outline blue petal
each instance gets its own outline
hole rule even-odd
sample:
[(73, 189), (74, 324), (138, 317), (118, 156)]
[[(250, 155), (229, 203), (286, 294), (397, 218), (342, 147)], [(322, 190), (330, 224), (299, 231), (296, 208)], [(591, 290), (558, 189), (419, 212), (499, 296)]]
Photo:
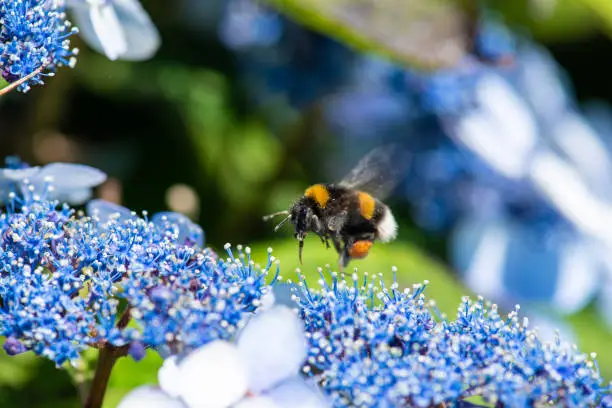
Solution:
[(531, 106), (534, 110), (538, 118), (546, 127), (554, 123), (565, 111), (571, 104), (569, 80), (558, 64), (544, 47), (533, 43), (520, 49), (518, 57), (519, 63), (518, 75), (515, 82), (519, 92)]
[(1, 169), (0, 174), (0, 182), (6, 181), (11, 182), (15, 182), (22, 181), (25, 179), (31, 179), (37, 175), (41, 171), (40, 167), (28, 167), (30, 168), (16, 169)]
[(87, 203), (86, 208), (87, 214), (91, 216), (97, 216), (101, 223), (105, 223), (109, 221), (111, 216), (118, 215), (122, 221), (136, 218), (132, 211), (125, 207), (102, 199), (94, 199)]
[(107, 177), (105, 173), (95, 168), (86, 165), (69, 163), (52, 163), (43, 167), (36, 177), (36, 181), (42, 181), (51, 176), (53, 186), (57, 189), (61, 189), (72, 190), (84, 188), (92, 188), (103, 183)]
[(155, 224), (163, 228), (164, 228), (166, 220), (171, 224), (175, 224), (178, 228), (178, 243), (183, 244), (188, 240), (192, 241), (196, 245), (200, 247), (204, 247), (204, 239), (205, 235), (204, 232), (200, 226), (194, 223), (185, 215), (175, 212), (159, 212), (152, 216), (151, 221)]
[(388, 92), (376, 91), (352, 91), (335, 95), (327, 101), (325, 112), (326, 118), (333, 130), (339, 133), (348, 134), (352, 137), (363, 138), (377, 136), (383, 134), (390, 134), (405, 131), (405, 127), (409, 119), (409, 114), (414, 111), (407, 98), (401, 97)]
[(92, 190), (89, 188), (78, 188), (80, 189), (62, 190), (55, 190), (50, 193), (50, 199), (57, 200), (61, 202), (67, 202), (73, 204), (81, 204), (87, 202), (91, 198), (92, 194)]
[(324, 397), (315, 385), (308, 382), (301, 377), (295, 376), (269, 391), (266, 395), (272, 398), (277, 405), (282, 408), (325, 408), (332, 406)]
[(572, 313), (584, 308), (596, 292), (599, 276), (599, 266), (594, 250), (579, 236), (565, 236), (557, 227), (538, 228), (505, 220), (467, 220), (456, 229), (451, 238), (451, 257), (453, 263), (468, 286), (479, 294), (498, 302), (545, 303), (555, 308), (561, 313)]
[(607, 276), (600, 285), (600, 291), (597, 296), (596, 308), (603, 318), (604, 323), (610, 328), (612, 329), (612, 270), (611, 265), (606, 269), (607, 273)]
[(274, 285), (273, 288), (274, 300), (275, 298), (274, 304), (279, 305), (283, 305), (292, 308), (298, 307), (298, 304), (292, 299), (293, 293), (291, 290), (291, 284), (281, 282)]

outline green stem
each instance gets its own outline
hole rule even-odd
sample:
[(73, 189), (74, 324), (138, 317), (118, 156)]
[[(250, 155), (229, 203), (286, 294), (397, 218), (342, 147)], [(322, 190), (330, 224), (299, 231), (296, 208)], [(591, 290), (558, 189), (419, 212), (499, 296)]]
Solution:
[(117, 352), (117, 348), (108, 345), (100, 350), (95, 374), (91, 386), (89, 394), (84, 404), (84, 408), (101, 408), (112, 369), (115, 363), (120, 356)]
[[(101, 408), (112, 370), (118, 358), (128, 355), (129, 345), (118, 347), (107, 344), (103, 344), (100, 348), (96, 369), (93, 380), (90, 387), (89, 394), (84, 404), (84, 408)], [(129, 323), (131, 317), (130, 308), (127, 307), (117, 323), (118, 329), (124, 329)]]
[(26, 76), (7, 86), (1, 89), (0, 90), (0, 96), (2, 96), (16, 88), (42, 72), (46, 66), (47, 65), (43, 65), (36, 70)]
[(101, 408), (112, 370), (116, 362), (121, 357), (128, 355), (129, 345), (118, 347), (107, 344), (104, 347), (100, 348), (95, 374), (87, 397), (83, 406), (85, 408)]

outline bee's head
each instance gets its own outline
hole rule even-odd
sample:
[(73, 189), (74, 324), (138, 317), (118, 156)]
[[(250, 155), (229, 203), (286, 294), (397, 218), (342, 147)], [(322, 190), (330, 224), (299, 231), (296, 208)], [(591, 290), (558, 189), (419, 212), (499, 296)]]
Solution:
[(295, 237), (299, 243), (299, 255), (300, 263), (302, 263), (302, 253), (304, 240), (309, 231), (318, 232), (317, 227), (320, 224), (317, 216), (313, 210), (311, 200), (306, 197), (302, 197), (293, 205), (290, 211), (290, 217), (295, 229)]
[(305, 198), (301, 198), (293, 205), (290, 211), (290, 219), (293, 224), (295, 228), (295, 237), (298, 239), (303, 239), (306, 235), (309, 229), (310, 223), (313, 213)]

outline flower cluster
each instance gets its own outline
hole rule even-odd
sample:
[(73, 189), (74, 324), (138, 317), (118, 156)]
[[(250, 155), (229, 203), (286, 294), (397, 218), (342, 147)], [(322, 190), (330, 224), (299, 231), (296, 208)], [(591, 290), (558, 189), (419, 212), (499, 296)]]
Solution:
[[(10, 193), (6, 194), (6, 212), (0, 215), (0, 335), (7, 337), (4, 348), (10, 354), (31, 350), (60, 364), (77, 360), (81, 351), (89, 347), (117, 347), (137, 358), (142, 357), (145, 347), (154, 347), (163, 352), (172, 354), (189, 350), (211, 341), (231, 337), (241, 325), (244, 317), (258, 308), (269, 289), (266, 279), (275, 259), (270, 254), (263, 270), (250, 259), (250, 249), (240, 249), (237, 258), (227, 246), (229, 258), (222, 259), (209, 249), (202, 248), (203, 235), (199, 227), (178, 215), (162, 214), (151, 219), (107, 211), (104, 217), (97, 216), (105, 206), (99, 201), (92, 206), (94, 214), (89, 216), (49, 198), (54, 194), (78, 191), (101, 183), (99, 171), (81, 165), (53, 164), (42, 169), (25, 167), (1, 170)], [(40, 173), (53, 173), (40, 183), (37, 178)], [(74, 184), (64, 184), (69, 178)]]
[(307, 380), (300, 376), (300, 369), (306, 357), (306, 344), (302, 322), (287, 306), (273, 306), (251, 318), (238, 335), (235, 342), (219, 340), (209, 343), (190, 353), (179, 357), (173, 356), (165, 360), (158, 374), (159, 387), (143, 386), (134, 390), (123, 399), (118, 408), (134, 408), (144, 406), (154, 401), (157, 408), (194, 407), (225, 408), (229, 407), (240, 408), (325, 408), (329, 406), (320, 392)]
[(317, 378), (336, 406), (384, 407), (405, 406), (429, 407), (443, 405), (455, 406), (477, 396), (488, 403), (517, 407), (547, 404), (554, 406), (579, 407), (596, 406), (607, 392), (594, 359), (577, 352), (575, 348), (559, 340), (549, 343), (542, 342), (535, 331), (529, 330), (527, 321), (519, 319), (518, 307), (504, 319), (495, 305), (464, 298), (453, 321), (436, 312), (435, 307), (424, 296), (425, 285), (415, 285), (413, 290), (400, 291), (396, 282), (387, 288), (379, 275), (369, 282), (366, 276), (360, 284), (353, 275), (353, 285), (333, 273), (333, 284), (327, 284), (322, 276), (321, 291), (310, 289), (303, 278), (293, 287), (294, 297), (305, 324), (310, 347), (308, 363), (304, 370)]
[(76, 62), (77, 49), (70, 49), (70, 36), (78, 32), (66, 18), (63, 2), (56, 0), (13, 0), (0, 2), (0, 68), (2, 72), (2, 76), (7, 82), (12, 83), (24, 78), (31, 74), (35, 74), (31, 78), (18, 86), (18, 91), (27, 92), (34, 85), (42, 85), (44, 76), (52, 76), (58, 67), (65, 66), (73, 67)]

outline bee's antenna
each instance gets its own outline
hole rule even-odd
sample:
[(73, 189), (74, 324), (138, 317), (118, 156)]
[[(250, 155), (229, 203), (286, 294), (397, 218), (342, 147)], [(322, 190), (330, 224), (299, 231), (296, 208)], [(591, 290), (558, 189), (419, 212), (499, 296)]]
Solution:
[(291, 218), (291, 215), (290, 215), (285, 218), (278, 224), (275, 226), (274, 231), (275, 232), (277, 232), (280, 227)]
[(285, 211), (281, 211), (267, 215), (263, 217), (263, 221), (268, 221), (279, 215), (285, 215), (289, 214), (289, 211), (287, 210), (283, 210)]

